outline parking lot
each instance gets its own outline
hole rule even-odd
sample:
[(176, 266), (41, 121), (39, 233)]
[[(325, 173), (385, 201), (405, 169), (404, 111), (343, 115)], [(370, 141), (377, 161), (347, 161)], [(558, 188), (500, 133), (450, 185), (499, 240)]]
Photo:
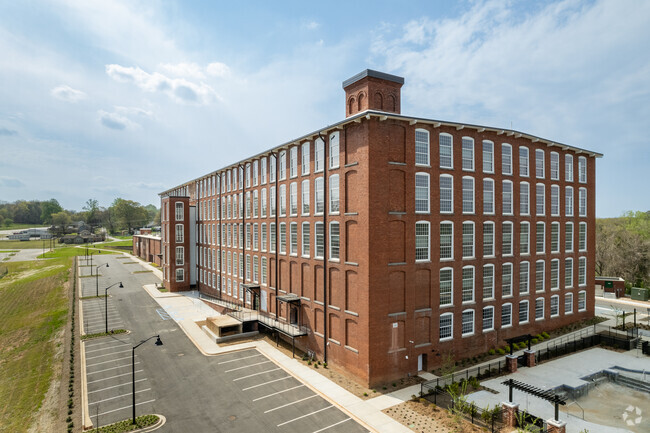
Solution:
[(268, 430), (315, 433), (322, 432), (368, 432), (364, 428), (335, 406), (321, 397), (255, 349), (251, 349), (218, 356), (212, 361), (216, 361), (217, 370), (230, 380), (235, 388), (241, 392), (250, 409), (263, 416)]

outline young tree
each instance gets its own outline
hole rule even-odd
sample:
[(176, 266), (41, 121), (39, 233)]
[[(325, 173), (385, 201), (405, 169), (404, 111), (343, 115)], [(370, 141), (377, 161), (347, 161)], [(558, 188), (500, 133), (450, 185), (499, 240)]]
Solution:
[(122, 229), (127, 229), (130, 233), (133, 228), (140, 227), (148, 223), (148, 212), (140, 203), (130, 200), (125, 200), (121, 198), (114, 199), (114, 201), (110, 209), (111, 217), (114, 217), (117, 222), (117, 228)]
[(47, 201), (41, 203), (41, 210), (40, 219), (43, 224), (52, 224), (52, 214), (58, 213), (64, 210), (60, 205), (57, 200), (53, 198)]
[(88, 199), (83, 207), (83, 210), (86, 211), (86, 222), (89, 224), (96, 224), (98, 221), (99, 204), (98, 206), (98, 200), (90, 198), (92, 199)]

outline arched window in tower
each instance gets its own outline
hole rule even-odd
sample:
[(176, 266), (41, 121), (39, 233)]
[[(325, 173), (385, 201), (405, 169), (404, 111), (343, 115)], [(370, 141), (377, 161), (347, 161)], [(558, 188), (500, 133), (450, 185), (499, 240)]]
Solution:
[(348, 107), (349, 113), (350, 115), (354, 113), (355, 111), (355, 98), (353, 97), (349, 99)]
[(380, 92), (376, 92), (374, 96), (374, 102), (373, 107), (374, 109), (383, 110), (383, 97), (381, 93)]
[(365, 96), (365, 94), (364, 93), (360, 93), (358, 96), (358, 110), (360, 113), (363, 109), (363, 107)]
[(396, 104), (396, 100), (394, 95), (388, 95), (387, 100), (387, 108), (386, 106), (387, 111), (396, 112), (397, 110)]

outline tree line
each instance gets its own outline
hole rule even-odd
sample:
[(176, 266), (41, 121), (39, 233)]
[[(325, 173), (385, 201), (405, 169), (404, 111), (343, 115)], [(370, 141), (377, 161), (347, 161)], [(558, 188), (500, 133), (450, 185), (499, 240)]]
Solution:
[(634, 212), (630, 211), (618, 218), (596, 219), (596, 275), (605, 276), (621, 277), (625, 279), (628, 286), (647, 287), (650, 282), (650, 212)]
[(120, 198), (116, 198), (109, 207), (102, 207), (96, 199), (87, 199), (82, 211), (64, 210), (56, 199), (52, 199), (45, 201), (34, 200), (30, 201), (20, 200), (12, 203), (0, 202), (0, 227), (8, 227), (15, 223), (39, 225), (67, 226), (72, 223), (82, 221), (89, 225), (97, 227), (104, 227), (112, 233), (127, 230), (131, 233), (134, 229), (150, 225), (160, 225), (160, 212), (158, 208), (151, 204), (144, 206), (137, 202)]

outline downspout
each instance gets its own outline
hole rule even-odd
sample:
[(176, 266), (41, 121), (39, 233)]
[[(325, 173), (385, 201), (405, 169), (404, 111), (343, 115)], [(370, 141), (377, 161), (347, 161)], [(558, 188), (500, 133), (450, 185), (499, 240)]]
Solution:
[[(240, 275), (242, 282), (239, 287), (241, 295), (241, 289), (243, 289), (246, 282), (245, 276), (247, 271), (246, 254), (246, 243), (247, 239), (246, 220), (246, 212), (247, 208), (246, 195), (246, 187), (245, 183), (246, 175), (246, 171), (245, 167), (238, 163), (238, 167), (242, 169), (243, 179), (240, 179), (240, 183), (242, 187), (242, 199), (239, 201), (243, 211), (242, 214), (242, 229), (243, 233), (240, 234), (243, 240), (242, 246), (243, 258), (241, 256), (240, 258), (243, 262), (243, 275)], [(245, 307), (245, 293), (244, 295), (244, 299), (242, 299), (242, 307)]]
[(328, 356), (328, 299), (327, 274), (328, 252), (328, 230), (327, 223), (328, 203), (327, 196), (328, 186), (327, 177), (328, 155), (328, 145), (320, 131), (318, 134), (323, 143), (323, 161), (324, 165), (323, 170), (323, 250), (323, 278), (324, 300), (324, 362), (327, 363)]
[[(279, 232), (279, 226), (278, 219), (279, 209), (278, 207), (279, 201), (278, 197), (279, 193), (278, 187), (279, 169), (279, 165), (278, 154), (273, 151), (269, 153), (274, 156), (275, 162), (275, 210), (274, 214), (275, 224), (275, 231), (276, 233), (274, 250), (275, 252), (275, 310), (276, 320), (279, 320), (279, 312), (278, 308), (279, 306), (277, 296), (278, 298), (278, 285), (279, 259), (278, 254), (279, 250), (278, 246)], [(270, 236), (270, 229), (269, 234)]]

